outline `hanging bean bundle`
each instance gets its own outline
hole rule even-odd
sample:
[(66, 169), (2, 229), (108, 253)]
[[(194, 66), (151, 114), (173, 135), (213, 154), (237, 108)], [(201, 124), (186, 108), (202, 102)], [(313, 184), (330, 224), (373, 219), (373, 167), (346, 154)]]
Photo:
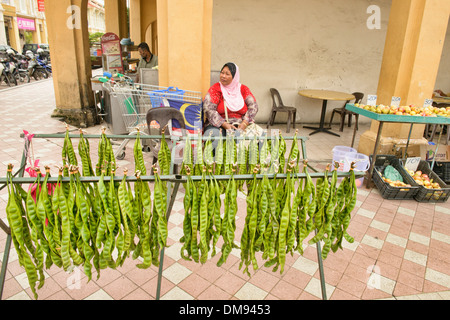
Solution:
[[(322, 176), (313, 181), (307, 169), (308, 160), (303, 160), (303, 178), (295, 179), (296, 174), (300, 172), (299, 167), (300, 151), (296, 132), (287, 160), (286, 175), (284, 179), (277, 178), (277, 173), (284, 173), (286, 144), (281, 134), (269, 141), (265, 136), (260, 149), (257, 139), (253, 138), (246, 149), (246, 156), (241, 158), (243, 146), (242, 142), (236, 143), (232, 135), (227, 135), (224, 144), (219, 143), (215, 153), (215, 160), (225, 159), (223, 166), (216, 163), (216, 174), (230, 175), (230, 179), (226, 183), (224, 207), (222, 215), (221, 235), (224, 240), (218, 265), (223, 265), (232, 249), (238, 247), (234, 244), (236, 192), (242, 189), (243, 183), (234, 181), (235, 172), (245, 173), (253, 171), (254, 178), (247, 181), (247, 213), (240, 243), (241, 255), (240, 269), (244, 266), (244, 273), (249, 274), (249, 267), (253, 266), (254, 271), (258, 269), (256, 253), (261, 252), (265, 267), (273, 267), (273, 271), (279, 270), (283, 272), (287, 254), (297, 251), (302, 255), (304, 243), (311, 233), (316, 232), (307, 243), (311, 245), (323, 240), (322, 258), (326, 258), (329, 251), (341, 248), (342, 239), (353, 241), (346, 231), (350, 220), (350, 213), (354, 207), (356, 196), (353, 171), (338, 187), (337, 171), (327, 167)], [(202, 236), (201, 228), (202, 214), (212, 210), (211, 202), (206, 201), (210, 192), (214, 192), (214, 187), (208, 183), (205, 192), (204, 168), (202, 179), (196, 188), (189, 173), (186, 188), (185, 204), (186, 212), (184, 229), (182, 257), (203, 262), (201, 258)], [(211, 164), (212, 158), (209, 139), (205, 143), (203, 166)], [(264, 174), (262, 179), (255, 179), (258, 171)], [(274, 174), (274, 179), (268, 179), (268, 174)], [(237, 158), (238, 165), (230, 165)], [(187, 166), (183, 172), (192, 172)]]
[(32, 242), (29, 225), (26, 216), (26, 211), (23, 205), (21, 192), (18, 189), (15, 184), (12, 183), (12, 174), (13, 166), (9, 163), (7, 171), (7, 181), (9, 197), (6, 209), (7, 217), (11, 232), (12, 241), (16, 249), (20, 265), (25, 269), (30, 287), (30, 288), (36, 300), (37, 298), (36, 283), (40, 281), (39, 288), (44, 284), (44, 278), (42, 277), (38, 278), (38, 272), (42, 275), (42, 271), (38, 268), (39, 262), (35, 257), (36, 250)]
[(238, 246), (234, 243), (236, 226), (235, 219), (237, 211), (237, 186), (234, 177), (236, 170), (236, 165), (233, 165), (231, 169), (231, 176), (227, 184), (225, 191), (225, 196), (224, 215), (222, 221), (221, 230), (221, 234), (224, 242), (221, 249), (221, 256), (217, 264), (219, 267), (228, 260), (227, 259), (233, 248), (238, 248)]
[[(158, 266), (160, 249), (167, 244), (167, 230), (166, 211), (167, 203), (166, 186), (160, 179), (157, 171), (155, 171), (155, 202), (151, 202), (151, 190), (148, 182), (139, 178), (146, 171), (139, 134), (135, 142), (134, 153), (137, 180), (133, 188), (127, 180), (127, 170), (124, 170), (124, 177), (120, 183), (114, 182), (116, 175), (116, 164), (110, 140), (103, 129), (99, 144), (99, 158), (95, 170), (92, 166), (89, 143), (80, 129), (80, 139), (78, 145), (79, 163), (67, 129), (62, 150), (62, 165), (58, 171), (57, 183), (51, 184), (47, 182), (50, 176), (50, 168), (46, 167), (45, 178), (38, 168), (33, 168), (37, 174), (36, 180), (26, 193), (19, 184), (12, 184), (12, 165), (8, 166), (7, 176), (9, 195), (7, 210), (7, 216), (11, 229), (13, 242), (18, 254), (20, 264), (25, 268), (32, 292), (37, 299), (37, 290), (44, 285), (44, 268), (50, 268), (53, 264), (69, 273), (77, 266), (82, 267), (90, 282), (92, 278), (92, 267), (96, 270), (98, 280), (101, 269), (120, 267), (131, 253), (133, 259), (142, 258), (142, 262), (136, 265), (140, 268), (149, 268), (152, 264)], [(81, 177), (99, 176), (98, 183), (83, 183)], [(160, 152), (170, 164), (170, 154), (164, 146)], [(69, 179), (63, 183), (63, 178)], [(36, 190), (36, 196), (31, 190)]]

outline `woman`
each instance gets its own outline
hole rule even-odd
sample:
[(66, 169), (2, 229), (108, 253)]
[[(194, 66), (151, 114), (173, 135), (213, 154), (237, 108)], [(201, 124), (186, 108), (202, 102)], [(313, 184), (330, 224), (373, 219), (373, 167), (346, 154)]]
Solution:
[(222, 134), (225, 135), (228, 130), (245, 130), (250, 124), (254, 122), (254, 118), (258, 111), (258, 106), (255, 98), (248, 87), (240, 83), (240, 75), (238, 66), (233, 63), (226, 63), (221, 70), (219, 82), (213, 85), (209, 90), (204, 100), (203, 107), (206, 115), (205, 128), (205, 135), (209, 136), (210, 133), (214, 136), (220, 136), (220, 128), (222, 128)]

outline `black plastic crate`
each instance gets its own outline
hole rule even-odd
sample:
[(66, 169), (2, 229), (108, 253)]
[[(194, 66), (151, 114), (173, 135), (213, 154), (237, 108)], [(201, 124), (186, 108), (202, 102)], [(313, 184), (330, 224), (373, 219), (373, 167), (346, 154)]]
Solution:
[[(450, 160), (449, 162), (445, 161), (447, 162), (435, 162), (432, 170), (440, 177), (442, 181), (446, 183), (448, 186), (450, 183)], [(428, 163), (431, 169), (432, 161), (428, 161)]]
[(419, 170), (428, 175), (430, 179), (431, 179), (435, 182), (439, 183), (441, 187), (440, 189), (430, 189), (423, 186), (419, 185), (414, 181), (413, 183), (419, 187), (419, 190), (415, 196), (414, 199), (419, 202), (446, 202), (450, 195), (450, 187), (433, 171), (431, 169), (427, 161), (421, 160), (416, 170)]
[[(395, 199), (399, 200), (410, 199), (412, 200), (419, 191), (419, 187), (414, 181), (410, 174), (404, 169), (400, 160), (393, 155), (377, 155), (374, 167), (372, 178), (375, 184), (380, 191), (381, 195), (384, 199)], [(394, 187), (387, 183), (383, 180), (383, 176), (384, 170), (388, 165), (392, 166), (399, 172), (403, 179), (404, 183), (411, 185), (410, 187)], [(370, 158), (372, 162), (372, 155)]]

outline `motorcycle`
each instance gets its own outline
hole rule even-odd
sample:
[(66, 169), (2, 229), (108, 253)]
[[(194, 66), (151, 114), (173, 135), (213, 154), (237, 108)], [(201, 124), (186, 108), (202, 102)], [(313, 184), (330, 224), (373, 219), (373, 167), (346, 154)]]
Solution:
[(36, 56), (36, 60), (38, 64), (39, 65), (46, 70), (49, 76), (52, 74), (52, 70), (51, 65), (52, 64), (48, 63), (47, 59), (40, 59), (39, 56)]
[(28, 73), (28, 70), (19, 68), (20, 64), (21, 63), (17, 63), (11, 62), (9, 63), (15, 65), (14, 70), (13, 68), (12, 73), (18, 83), (29, 83), (30, 81), (30, 77)]
[(26, 70), (28, 69), (28, 65), (29, 63), (27, 57), (23, 55), (17, 53), (16, 58), (18, 62), (18, 68), (21, 69)]
[(15, 66), (14, 64), (5, 59), (1, 59), (0, 62), (0, 73), (1, 71), (0, 78), (0, 84), (3, 80), (9, 86), (11, 86), (11, 84), (18, 85), (17, 81), (13, 73)]
[(36, 56), (32, 53), (28, 53), (25, 57), (29, 60), (28, 64), (28, 68), (29, 76), (34, 78), (35, 80), (39, 80), (43, 78), (48, 79), (49, 75), (48, 71), (42, 66), (41, 66), (37, 60)]

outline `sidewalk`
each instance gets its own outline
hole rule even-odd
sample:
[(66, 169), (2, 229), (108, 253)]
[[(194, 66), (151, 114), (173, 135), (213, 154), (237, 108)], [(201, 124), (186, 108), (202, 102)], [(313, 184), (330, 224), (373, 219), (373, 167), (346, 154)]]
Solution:
[[(404, 201), (384, 200), (376, 188), (367, 190), (365, 186), (359, 189), (357, 202), (348, 231), (356, 239), (353, 244), (346, 243), (344, 249), (330, 254), (324, 262), (327, 298), (336, 300), (349, 299), (362, 300), (385, 299), (450, 299), (450, 203), (419, 203), (413, 200)], [(266, 299), (297, 300), (322, 299), (316, 249), (313, 245), (306, 248), (304, 255), (287, 256), (284, 274), (262, 267), (249, 278), (238, 268), (240, 260), (239, 251), (232, 251), (226, 264), (221, 267), (216, 266), (219, 255), (210, 259), (202, 265), (180, 259), (180, 240), (183, 228), (183, 202), (184, 190), (180, 188), (169, 222), (168, 247), (166, 251), (161, 292), (161, 299), (194, 299), (198, 300), (217, 299), (261, 300)], [(34, 133), (65, 133), (65, 123), (50, 117), (55, 106), (52, 79), (25, 86), (0, 91), (0, 176), (5, 176), (7, 164), (12, 163), (18, 169), (22, 155), (23, 141), (19, 136), (25, 130)], [(69, 274), (54, 266), (46, 272), (45, 285), (38, 292), (40, 300), (74, 299), (79, 300), (108, 299), (112, 300), (155, 299), (158, 269), (154, 266), (144, 271), (136, 267), (137, 262), (129, 258), (121, 268), (103, 270), (98, 281), (95, 272), (89, 284), (81, 268)], [(340, 138), (322, 133), (311, 136), (306, 145), (308, 157), (319, 169), (332, 159), (332, 148), (337, 145), (350, 145), (353, 131), (346, 127)], [(19, 266), (17, 255), (12, 247), (7, 270), (3, 299), (18, 300), (33, 299), (23, 268)], [(62, 139), (34, 139), (33, 144), (34, 157), (39, 159), (41, 168), (45, 165), (55, 166), (60, 164)], [(239, 192), (236, 239), (240, 239), (245, 215), (245, 195)], [(132, 143), (128, 143), (125, 160), (117, 161), (119, 167), (118, 176), (126, 166), (131, 171), (134, 165)], [(0, 191), (0, 219), (7, 222), (5, 210), (7, 199), (7, 190)], [(0, 259), (3, 259), (6, 236), (0, 229)], [(102, 125), (86, 129), (87, 133), (100, 134)], [(369, 125), (360, 124), (356, 144), (360, 134), (368, 130)], [(310, 130), (299, 128), (299, 136), (308, 136)], [(96, 142), (91, 142), (91, 153), (94, 157), (97, 151)], [(151, 166), (151, 158), (146, 155), (147, 168)], [(285, 131), (285, 124), (273, 127)], [(78, 128), (70, 127), (71, 132), (78, 133)], [(339, 131), (336, 124), (332, 131)]]

